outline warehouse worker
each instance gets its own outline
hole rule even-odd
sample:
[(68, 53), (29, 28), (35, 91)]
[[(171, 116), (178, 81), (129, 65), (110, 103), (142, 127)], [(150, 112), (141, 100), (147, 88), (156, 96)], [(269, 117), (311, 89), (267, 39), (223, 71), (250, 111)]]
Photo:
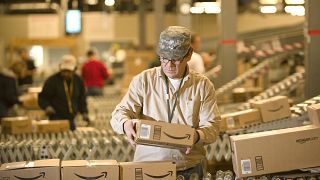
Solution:
[(13, 73), (0, 65), (0, 120), (1, 122), (1, 118), (8, 116), (9, 109), (13, 107), (15, 105), (21, 104), (18, 99), (18, 95), (16, 78)]
[(193, 50), (193, 52), (190, 61), (188, 63), (189, 68), (197, 72), (204, 74), (205, 72), (205, 67), (203, 57), (199, 54), (200, 52), (201, 39), (200, 36), (194, 33), (191, 36), (191, 46)]
[(82, 77), (84, 80), (85, 85), (87, 89), (87, 95), (90, 96), (102, 96), (103, 92), (104, 80), (109, 79), (109, 73), (105, 65), (97, 58), (97, 54), (96, 50), (92, 49), (90, 49), (87, 53), (88, 60), (87, 61), (83, 66), (81, 70)]
[(55, 120), (68, 119), (70, 123), (70, 129), (75, 131), (75, 117), (79, 111), (82, 115), (83, 119), (88, 122), (89, 122), (86, 98), (84, 84), (80, 76), (79, 76), (74, 73), (76, 69), (76, 60), (74, 56), (70, 55), (64, 55), (59, 66), (60, 71), (47, 79), (45, 83), (41, 93), (39, 95), (38, 102), (40, 107), (45, 110), (50, 120)]
[[(161, 66), (146, 70), (134, 77), (129, 87), (128, 91), (121, 101), (116, 107), (112, 114), (111, 123), (113, 129), (120, 134), (126, 134), (128, 141), (135, 149), (134, 161), (175, 161), (177, 165), (177, 173), (178, 177), (188, 179), (195, 176), (202, 178), (205, 170), (201, 163), (206, 162), (204, 145), (212, 143), (216, 140), (219, 131), (220, 115), (217, 105), (215, 90), (213, 85), (208, 78), (194, 71), (190, 70), (187, 64), (191, 57), (193, 50), (190, 45), (191, 38), (190, 31), (186, 28), (178, 26), (170, 26), (160, 34), (160, 38), (157, 49), (157, 53), (161, 62)], [(137, 119), (144, 119), (189, 125), (195, 128), (194, 134), (195, 138), (194, 145), (185, 149), (174, 149), (144, 145), (138, 145), (133, 141), (137, 134), (134, 127)]]

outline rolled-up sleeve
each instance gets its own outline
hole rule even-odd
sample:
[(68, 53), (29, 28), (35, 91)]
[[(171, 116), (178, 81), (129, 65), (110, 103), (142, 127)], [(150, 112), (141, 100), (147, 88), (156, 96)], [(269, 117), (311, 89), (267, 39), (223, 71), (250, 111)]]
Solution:
[(199, 140), (196, 144), (204, 145), (212, 143), (215, 141), (219, 133), (219, 125), (221, 120), (220, 113), (218, 109), (215, 91), (213, 84), (207, 80), (204, 86), (204, 87), (202, 104), (200, 109), (199, 116), (199, 128), (196, 129), (199, 135)]
[(112, 113), (112, 117), (110, 122), (112, 127), (114, 131), (120, 134), (124, 134), (123, 128), (123, 124), (128, 120), (133, 119), (138, 119), (141, 115), (141, 113), (143, 105), (143, 97), (141, 91), (143, 88), (143, 82), (139, 76), (135, 76), (131, 82), (129, 86), (128, 91)]

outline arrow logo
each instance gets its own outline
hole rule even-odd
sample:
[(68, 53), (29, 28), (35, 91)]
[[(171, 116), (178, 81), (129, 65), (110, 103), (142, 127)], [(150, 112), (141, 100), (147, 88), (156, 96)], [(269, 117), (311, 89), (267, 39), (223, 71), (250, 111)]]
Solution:
[(190, 139), (191, 135), (190, 134), (186, 134), (186, 136), (180, 137), (174, 136), (169, 134), (165, 132), (163, 132), (165, 135), (173, 139)]
[(168, 176), (172, 176), (173, 175), (173, 171), (168, 171), (168, 173), (164, 175), (156, 176), (157, 175), (152, 175), (145, 173), (143, 173), (149, 177), (154, 178), (155, 178), (159, 179), (164, 178)]
[(39, 176), (28, 178), (18, 177), (20, 176), (13, 176), (20, 180), (34, 180), (38, 179), (42, 177), (43, 178), (45, 178), (45, 172), (41, 172), (39, 173), (40, 175)]
[(270, 109), (267, 111), (274, 112), (278, 111), (283, 108), (282, 104), (279, 108), (271, 109)]
[(87, 180), (94, 180), (98, 179), (102, 177), (106, 178), (107, 176), (107, 172), (102, 172), (101, 175), (93, 177), (88, 177), (82, 176), (78, 174), (74, 173), (76, 176), (82, 179)]

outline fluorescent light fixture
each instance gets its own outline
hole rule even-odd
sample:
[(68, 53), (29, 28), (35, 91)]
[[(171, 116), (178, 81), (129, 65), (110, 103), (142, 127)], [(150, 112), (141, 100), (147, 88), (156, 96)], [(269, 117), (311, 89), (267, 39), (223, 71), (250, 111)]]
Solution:
[(210, 14), (219, 14), (221, 12), (221, 8), (220, 7), (210, 6), (205, 8), (205, 13)]
[(273, 5), (274, 3), (274, 5), (282, 2), (282, 0), (259, 0), (259, 3), (262, 4), (266, 4)]
[(286, 5), (287, 4), (294, 5), (300, 5), (305, 3), (305, 0), (285, 0)]
[(194, 6), (190, 8), (190, 12), (192, 13), (199, 14), (204, 13), (204, 12), (208, 14), (217, 14), (221, 12), (221, 6), (219, 2), (198, 2), (194, 3)]
[(87, 4), (92, 5), (94, 5), (98, 4), (98, 0), (87, 0)]
[(184, 3), (180, 5), (180, 9), (179, 7), (181, 13), (184, 14), (189, 14), (190, 12), (190, 4), (188, 3)]
[(286, 6), (284, 10), (285, 10), (286, 13), (289, 13), (294, 16), (304, 16), (305, 14), (305, 10), (304, 6)]
[(108, 6), (114, 6), (115, 2), (115, 0), (105, 0), (105, 5)]
[(202, 7), (191, 7), (190, 10), (191, 13), (196, 14), (200, 14), (204, 12), (204, 8)]
[(260, 12), (266, 14), (276, 13), (277, 11), (277, 10), (276, 6), (260, 6)]

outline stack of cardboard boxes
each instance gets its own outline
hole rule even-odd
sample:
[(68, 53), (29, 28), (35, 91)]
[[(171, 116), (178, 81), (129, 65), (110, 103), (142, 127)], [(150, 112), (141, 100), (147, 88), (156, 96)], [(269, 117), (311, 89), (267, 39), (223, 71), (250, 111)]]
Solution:
[(282, 172), (304, 168), (307, 168), (320, 166), (320, 158), (319, 154), (320, 146), (320, 104), (309, 106), (308, 109), (309, 117), (313, 124), (305, 126), (256, 133), (233, 136), (230, 137), (232, 152), (233, 167), (236, 174), (239, 178), (243, 177), (254, 176), (273, 173)]
[(45, 120), (37, 121), (33, 121), (28, 117), (20, 116), (22, 117), (10, 117), (2, 118), (1, 123), (2, 133), (7, 134), (20, 134), (37, 132), (42, 133), (53, 133), (64, 132), (69, 130), (69, 121), (67, 120), (57, 120), (53, 121)]
[(3, 164), (0, 168), (0, 179), (8, 180), (11, 179), (33, 179), (56, 180), (60, 180), (99, 179), (122, 180), (143, 180), (153, 179), (172, 180), (176, 180), (176, 165), (172, 162), (127, 162), (119, 163), (114, 160), (76, 160), (62, 161), (60, 166), (60, 159), (49, 159), (47, 160), (40, 160), (28, 162), (19, 162)]
[(288, 98), (285, 96), (277, 96), (272, 98), (251, 103), (251, 106), (255, 109), (252, 109), (225, 114), (221, 116), (222, 118), (220, 129), (221, 132), (243, 128), (253, 125), (277, 120), (284, 118), (290, 117), (291, 113)]

